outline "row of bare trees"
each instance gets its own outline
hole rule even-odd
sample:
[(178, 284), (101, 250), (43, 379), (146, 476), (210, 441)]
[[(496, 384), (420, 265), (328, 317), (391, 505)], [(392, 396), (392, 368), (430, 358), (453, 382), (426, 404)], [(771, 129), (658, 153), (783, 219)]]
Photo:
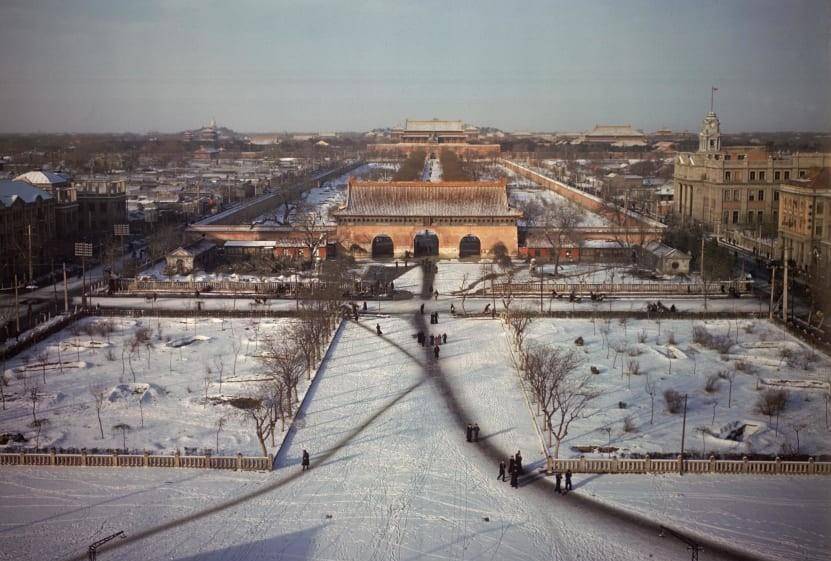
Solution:
[(528, 331), (533, 319), (528, 314), (520, 311), (511, 311), (505, 314), (505, 320), (512, 338), (512, 356), (515, 369), (525, 383), (537, 408), (536, 413), (542, 417), (544, 428), (548, 437), (547, 445), (550, 450), (553, 446), (553, 457), (558, 458), (561, 445), (566, 437), (573, 422), (591, 416), (594, 412), (590, 406), (599, 393), (592, 385), (590, 371), (586, 369), (581, 369), (582, 359), (573, 349), (568, 349), (553, 345), (545, 345), (528, 341)]
[[(282, 433), (286, 428), (287, 420), (291, 419), (299, 405), (298, 387), (303, 378), (309, 381), (314, 370), (323, 357), (330, 339), (337, 327), (341, 315), (342, 295), (334, 282), (323, 282), (306, 288), (301, 301), (298, 320), (277, 335), (265, 338), (260, 348), (258, 358), (263, 368), (264, 378), (256, 383), (242, 409), (242, 414), (253, 425), (263, 456), (268, 454), (268, 441), (274, 447), (278, 422)], [(323, 280), (338, 275), (338, 266), (336, 262), (322, 271)]]

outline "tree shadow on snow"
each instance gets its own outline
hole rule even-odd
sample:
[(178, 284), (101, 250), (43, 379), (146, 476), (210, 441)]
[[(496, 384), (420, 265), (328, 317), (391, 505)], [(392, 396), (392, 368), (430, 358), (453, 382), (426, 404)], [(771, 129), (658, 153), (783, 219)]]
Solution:
[[(287, 559), (309, 559), (314, 558), (315, 536), (322, 528), (327, 527), (326, 522), (310, 528), (277, 536), (272, 538), (245, 543), (183, 557), (170, 557), (178, 561), (224, 561), (230, 559), (241, 559), (263, 561), (272, 561)], [(279, 519), (274, 519), (274, 524), (279, 526)]]

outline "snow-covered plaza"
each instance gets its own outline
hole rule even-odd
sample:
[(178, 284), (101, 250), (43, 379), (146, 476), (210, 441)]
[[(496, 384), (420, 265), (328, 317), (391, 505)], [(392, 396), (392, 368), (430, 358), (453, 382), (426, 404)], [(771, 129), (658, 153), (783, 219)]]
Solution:
[[(3, 467), (0, 471), (0, 530), (4, 538), (0, 559), (83, 559), (89, 543), (123, 529), (127, 537), (98, 558), (203, 560), (262, 559), (686, 559), (686, 544), (657, 531), (663, 523), (704, 544), (702, 559), (826, 559), (831, 546), (831, 490), (824, 476), (674, 475), (575, 475), (573, 494), (555, 495), (551, 478), (544, 477), (544, 444), (511, 362), (509, 328), (497, 317), (452, 318), (445, 309), (459, 298), (443, 293), (437, 301), (419, 299), (371, 306), (358, 322), (346, 321), (337, 332), (313, 382), (300, 388), (306, 401), (276, 455), (274, 472), (252, 473), (182, 469)], [(823, 416), (822, 384), (827, 382), (829, 357), (811, 350), (768, 322), (743, 320), (606, 320), (536, 318), (529, 329), (529, 341), (573, 348), (583, 355), (581, 368), (596, 367), (593, 384), (602, 391), (589, 417), (574, 423), (560, 456), (578, 455), (573, 446), (615, 446), (620, 454), (678, 453), (681, 416), (666, 412), (661, 392), (670, 387), (688, 395), (687, 451), (779, 453), (783, 445), (794, 446), (792, 426), (804, 424), (800, 437), (803, 452), (826, 455), (831, 447)], [(45, 389), (50, 398), (38, 405), (38, 415), (49, 420), (37, 437), (41, 446), (116, 448), (125, 436), (111, 427), (117, 423), (129, 424), (129, 449), (215, 448), (217, 415), (230, 419), (220, 432), (220, 451), (257, 453), (255, 431), (225, 403), (259, 375), (258, 346), (268, 335), (282, 333), (292, 319), (114, 319), (115, 329), (107, 335), (89, 335), (84, 327), (106, 320), (92, 317), (47, 339), (6, 364), (13, 393), (27, 380), (14, 369), (26, 368), (30, 384), (43, 379), (38, 357), (61, 355), (65, 372), (47, 370)], [(0, 432), (22, 432), (31, 439), (31, 402), (11, 400), (0, 418)], [(756, 394), (785, 385), (789, 398), (778, 424), (756, 410)], [(521, 450), (526, 471), (518, 489), (496, 479), (498, 460)], [(91, 385), (108, 388), (102, 440), (89, 389)], [(152, 345), (121, 361), (121, 351), (142, 327), (150, 331)], [(437, 359), (414, 339), (417, 331), (448, 336)], [(448, 266), (429, 282), (449, 291), (468, 269)], [(416, 294), (425, 293), (422, 269), (412, 269), (396, 283)], [(729, 378), (716, 377), (716, 389), (705, 389), (707, 378), (723, 370), (737, 371), (728, 405)], [(438, 325), (429, 324), (417, 311), (422, 302), (428, 311), (441, 310)], [(644, 386), (649, 380), (659, 384), (653, 416)], [(467, 422), (480, 424), (480, 442), (465, 442)], [(311, 452), (311, 471), (300, 472), (302, 450)], [(223, 389), (216, 376), (218, 360), (223, 362)], [(213, 380), (206, 385), (206, 366), (212, 365)], [(637, 375), (628, 369), (631, 360), (640, 362)], [(623, 430), (627, 416), (636, 429)], [(748, 427), (737, 437), (738, 423)]]

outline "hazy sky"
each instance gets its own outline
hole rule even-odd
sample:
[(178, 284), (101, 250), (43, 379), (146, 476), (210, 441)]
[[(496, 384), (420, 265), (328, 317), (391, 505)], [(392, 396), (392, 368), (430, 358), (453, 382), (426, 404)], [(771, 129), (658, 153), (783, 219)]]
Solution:
[(639, 128), (697, 129), (708, 108), (710, 85), (718, 85), (716, 108), (725, 130), (831, 130), (831, 2), (792, 0), (703, 1), (407, 0), (188, 1), (184, 0), (0, 0), (0, 131), (174, 131), (197, 127), (215, 117), (218, 123), (239, 131), (358, 130), (394, 125), (406, 118), (453, 118), (510, 130), (583, 130), (597, 123), (630, 123)]

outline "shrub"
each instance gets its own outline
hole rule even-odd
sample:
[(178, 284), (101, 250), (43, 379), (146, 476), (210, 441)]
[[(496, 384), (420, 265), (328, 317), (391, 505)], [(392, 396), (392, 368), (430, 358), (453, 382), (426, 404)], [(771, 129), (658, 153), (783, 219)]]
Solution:
[(669, 331), (668, 336), (668, 341), (667, 339), (668, 344), (675, 345), (677, 345), (677, 341), (675, 337), (674, 331)]
[(675, 390), (673, 389), (666, 389), (663, 394), (667, 409), (670, 413), (675, 414), (679, 413), (682, 409), (684, 400), (684, 396)]
[(785, 408), (788, 398), (788, 392), (785, 390), (780, 390), (768, 389), (761, 393), (758, 398), (756, 406), (759, 412), (770, 417), (781, 413)]
[(634, 359), (630, 359), (628, 362), (627, 367), (629, 374), (634, 375), (640, 375), (640, 364), (638, 360)]
[(638, 429), (632, 416), (626, 416), (623, 421), (623, 431), (626, 433), (630, 433), (637, 432)]
[(746, 373), (751, 373), (753, 369), (752, 364), (744, 360), (737, 360), (735, 363), (735, 370)]
[(712, 335), (707, 329), (702, 326), (695, 326), (693, 330), (693, 341), (703, 346), (703, 347), (713, 349), (722, 354), (727, 354), (733, 343), (729, 336), (725, 335)]
[(715, 374), (708, 376), (705, 382), (705, 391), (708, 393), (716, 393), (719, 389), (719, 382), (721, 378), (719, 374)]
[(633, 357), (635, 357), (641, 355), (642, 353), (641, 349), (636, 345), (633, 345), (628, 347), (627, 352), (628, 356)]
[(638, 343), (642, 343), (640, 344), (646, 343), (647, 337), (646, 331), (642, 330), (637, 336)]

